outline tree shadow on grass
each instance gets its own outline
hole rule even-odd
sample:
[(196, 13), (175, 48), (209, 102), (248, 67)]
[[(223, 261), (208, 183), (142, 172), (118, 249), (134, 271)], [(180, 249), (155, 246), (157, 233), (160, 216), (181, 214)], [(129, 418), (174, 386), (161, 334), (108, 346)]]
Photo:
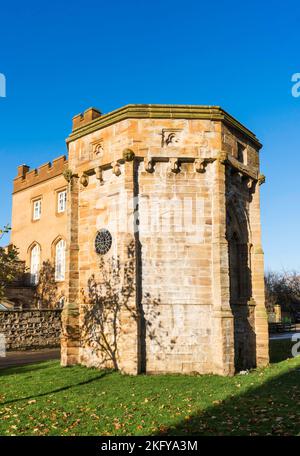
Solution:
[(11, 366), (1, 367), (0, 370), (0, 379), (5, 376), (14, 375), (19, 374), (30, 373), (34, 374), (36, 371), (44, 369), (49, 369), (49, 364), (47, 363), (55, 361), (58, 363), (60, 362), (56, 360), (50, 360), (48, 361), (36, 361), (31, 364), (32, 363), (21, 364), (17, 366), (13, 365)]
[(289, 339), (285, 339), (281, 340), (280, 339), (278, 340), (270, 340), (269, 350), (270, 360), (271, 363), (278, 363), (287, 359), (292, 358), (292, 347), (296, 343)]
[[(272, 435), (291, 436), (300, 434), (300, 368), (294, 368), (289, 371), (265, 381), (263, 379), (267, 372), (248, 374), (247, 383), (248, 387), (245, 393), (237, 393), (245, 381), (240, 375), (233, 378), (237, 392), (224, 400), (194, 414), (160, 432), (158, 436), (185, 435), (189, 436), (198, 435), (218, 436), (229, 435)], [(257, 378), (261, 378), (262, 384), (257, 387)], [(250, 381), (253, 376), (253, 383)]]
[(97, 381), (112, 373), (114, 371), (110, 370), (103, 370), (100, 374), (95, 377), (88, 380), (65, 386), (49, 391), (38, 394), (35, 394), (28, 396), (15, 399), (9, 400), (5, 402), (0, 402), (0, 406), (11, 404), (23, 401), (34, 400), (38, 398), (39, 398), (69, 390), (76, 387), (84, 386), (86, 385)]
[(35, 352), (32, 351), (28, 353), (27, 351), (17, 353), (17, 355), (11, 352), (7, 352), (7, 357), (3, 358), (0, 358), (0, 378), (3, 376), (22, 373), (27, 371), (26, 367), (28, 366), (29, 371), (40, 369), (43, 369), (49, 367), (47, 363), (50, 361), (60, 361), (60, 350), (54, 350), (51, 352), (46, 352), (46, 355), (42, 350), (38, 350)]

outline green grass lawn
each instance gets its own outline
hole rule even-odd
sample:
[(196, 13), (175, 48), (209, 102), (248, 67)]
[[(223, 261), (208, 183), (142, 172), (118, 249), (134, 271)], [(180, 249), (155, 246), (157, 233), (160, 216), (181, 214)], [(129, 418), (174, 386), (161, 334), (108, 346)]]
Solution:
[[(142, 376), (134, 377), (82, 367), (62, 368), (54, 361), (0, 371), (0, 435), (194, 435), (299, 435), (300, 409), (300, 357), (272, 364), (268, 368), (229, 378), (214, 376)], [(289, 343), (276, 343), (271, 346), (271, 356), (285, 353), (289, 348)]]

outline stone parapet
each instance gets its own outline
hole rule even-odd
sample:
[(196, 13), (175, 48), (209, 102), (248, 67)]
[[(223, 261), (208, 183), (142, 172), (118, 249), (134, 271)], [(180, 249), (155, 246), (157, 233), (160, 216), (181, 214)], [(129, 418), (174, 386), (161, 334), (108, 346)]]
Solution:
[(56, 177), (62, 175), (64, 171), (68, 166), (68, 162), (67, 157), (63, 155), (55, 159), (51, 162), (49, 162), (39, 167), (40, 168), (30, 170), (30, 167), (26, 165), (20, 165), (18, 168), (18, 174), (14, 181), (13, 190), (13, 194), (48, 180)]

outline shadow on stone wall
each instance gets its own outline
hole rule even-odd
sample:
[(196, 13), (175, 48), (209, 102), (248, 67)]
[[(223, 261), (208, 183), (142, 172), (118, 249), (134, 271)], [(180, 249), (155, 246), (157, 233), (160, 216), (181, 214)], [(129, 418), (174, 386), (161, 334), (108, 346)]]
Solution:
[(58, 283), (55, 277), (55, 268), (50, 260), (45, 260), (42, 264), (41, 268), (39, 272), (39, 280), (38, 284), (35, 289), (34, 300), (38, 308), (52, 309), (60, 307), (59, 302), (63, 297), (63, 293), (59, 290)]
[[(115, 370), (119, 370), (119, 350), (124, 329), (123, 325), (130, 326), (134, 334), (138, 339), (139, 372), (146, 372), (146, 358), (147, 354), (146, 339), (153, 340), (163, 350), (165, 345), (164, 334), (160, 317), (160, 298), (152, 298), (149, 292), (142, 295), (139, 266), (139, 256), (136, 257), (136, 243), (132, 240), (126, 248), (126, 259), (121, 262), (120, 257), (112, 257), (108, 259), (100, 258), (99, 265), (99, 281), (94, 274), (88, 279), (87, 291), (81, 290), (83, 298), (83, 305), (81, 333), (81, 346), (90, 348), (102, 367), (111, 367)], [(147, 316), (144, 312), (142, 302), (143, 300), (147, 308)]]
[(53, 264), (50, 260), (47, 260), (42, 263), (39, 273), (39, 281), (37, 285), (31, 283), (32, 277), (21, 261), (23, 267), (18, 276), (10, 285), (6, 287), (6, 297), (12, 304), (12, 306), (15, 310), (20, 309), (59, 309), (63, 307), (62, 300), (64, 297), (63, 287), (58, 285), (58, 283), (55, 278), (55, 268)]
[(81, 345), (84, 347), (89, 347), (98, 358), (103, 366), (112, 365), (114, 369), (118, 370), (118, 346), (120, 334), (120, 323), (121, 313), (127, 311), (130, 317), (136, 322), (138, 317), (138, 312), (136, 308), (132, 306), (131, 298), (133, 297), (134, 289), (134, 244), (132, 241), (127, 248), (127, 260), (122, 265), (119, 257), (112, 257), (107, 260), (101, 257), (99, 263), (99, 269), (100, 277), (97, 281), (95, 274), (90, 277), (87, 284), (87, 293), (82, 289), (83, 303), (83, 316), (81, 336)]
[(250, 232), (250, 226), (248, 218), (249, 206), (252, 197), (247, 186), (242, 182), (238, 173), (233, 173), (228, 171), (226, 175), (226, 190), (227, 194), (226, 205), (226, 238), (228, 242), (229, 274), (230, 296), (230, 304), (234, 320), (234, 339), (235, 361), (235, 368), (237, 372), (244, 369), (254, 368), (256, 365), (256, 345), (255, 322), (255, 310), (254, 301), (252, 297), (252, 284)]

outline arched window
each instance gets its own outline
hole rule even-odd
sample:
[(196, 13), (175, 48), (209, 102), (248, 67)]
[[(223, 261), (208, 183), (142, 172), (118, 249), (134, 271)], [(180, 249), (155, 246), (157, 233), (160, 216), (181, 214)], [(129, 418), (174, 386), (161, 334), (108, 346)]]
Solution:
[(65, 241), (62, 239), (56, 244), (55, 251), (55, 280), (58, 281), (64, 281), (65, 279), (66, 259), (66, 245)]
[(37, 285), (39, 279), (40, 259), (40, 247), (37, 243), (32, 247), (31, 251), (30, 264), (30, 283), (33, 285)]

